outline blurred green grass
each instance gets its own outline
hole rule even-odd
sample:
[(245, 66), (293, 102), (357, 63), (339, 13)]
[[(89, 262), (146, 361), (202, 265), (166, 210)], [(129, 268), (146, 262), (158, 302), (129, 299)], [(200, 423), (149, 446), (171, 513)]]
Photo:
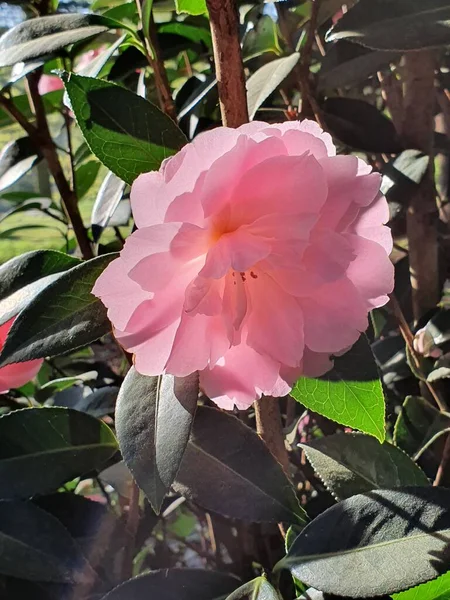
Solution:
[[(0, 235), (8, 230), (25, 226), (34, 226), (23, 230), (18, 229), (5, 238), (0, 238), (0, 264), (14, 257), (30, 250), (45, 249), (65, 250), (66, 246), (65, 238), (63, 233), (58, 233), (64, 231), (64, 225), (51, 218), (33, 210), (12, 215), (0, 224)], [(80, 212), (85, 226), (89, 226), (92, 208), (101, 183), (107, 171), (102, 167), (94, 183), (79, 204)], [(16, 125), (0, 128), (0, 152), (9, 141), (23, 136), (22, 130)], [(28, 177), (14, 185), (11, 190), (18, 191), (25, 188), (30, 181), (29, 175)], [(114, 238), (114, 233), (106, 231), (101, 241), (108, 241)], [(81, 142), (81, 136), (74, 126), (75, 147)], [(58, 193), (52, 184), (52, 191), (54, 202), (59, 203)], [(67, 174), (68, 170), (68, 160), (62, 157), (62, 162)], [(37, 179), (37, 174), (31, 176)], [(8, 187), (5, 193), (11, 191)]]

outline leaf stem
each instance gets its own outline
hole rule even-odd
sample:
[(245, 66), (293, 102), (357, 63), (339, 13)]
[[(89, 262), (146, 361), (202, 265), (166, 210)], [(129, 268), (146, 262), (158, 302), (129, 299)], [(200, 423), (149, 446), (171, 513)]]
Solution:
[(239, 14), (235, 0), (206, 0), (207, 7), (209, 12), (214, 56), (218, 86), (220, 105), (223, 125), (229, 127), (237, 127), (249, 121), (246, 95), (245, 78), (239, 36)]

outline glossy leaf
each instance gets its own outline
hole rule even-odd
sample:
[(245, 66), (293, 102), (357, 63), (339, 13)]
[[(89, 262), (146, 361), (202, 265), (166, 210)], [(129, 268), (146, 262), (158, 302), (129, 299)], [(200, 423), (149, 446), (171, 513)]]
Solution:
[(345, 40), (341, 40), (330, 46), (321, 62), (321, 68), (318, 75), (318, 90), (321, 91), (326, 89), (343, 88), (363, 81), (370, 76), (375, 76), (377, 72), (386, 67), (400, 57), (399, 53), (393, 52), (371, 51), (357, 44), (352, 43)]
[(183, 146), (186, 140), (182, 132), (169, 117), (154, 105), (130, 91), (109, 82), (66, 73), (63, 77), (72, 108), (84, 137), (92, 151), (102, 163), (120, 178), (130, 184), (139, 174), (153, 170), (157, 170), (164, 159), (173, 154)]
[(387, 442), (381, 444), (373, 437), (362, 434), (335, 434), (312, 441), (308, 444), (301, 444), (309, 461), (320, 478), (336, 499), (343, 500), (359, 493), (363, 493), (375, 489), (429, 484), (428, 480), (424, 473), (404, 452)]
[(403, 405), (394, 427), (394, 443), (410, 455), (415, 456), (420, 453), (441, 435), (445, 434), (450, 429), (450, 414), (446, 413), (442, 413), (435, 408), (423, 398), (416, 396), (408, 396)]
[(309, 409), (337, 422), (359, 430), (374, 436), (381, 441), (385, 439), (384, 424), (384, 415), (385, 409), (383, 392), (376, 365), (366, 337), (363, 335), (353, 347), (344, 355), (335, 359), (333, 369), (319, 379), (300, 378), (295, 385), (291, 393), (295, 399)]
[(163, 569), (145, 574), (127, 581), (114, 589), (101, 599), (104, 600), (143, 600), (154, 597), (160, 600), (206, 600), (221, 600), (239, 585), (239, 580), (233, 576), (223, 573), (198, 569)]
[(428, 48), (450, 45), (450, 7), (447, 0), (395, 0), (361, 0), (343, 16), (327, 36), (328, 41), (343, 39), (347, 39), (375, 49), (384, 50), (413, 51)]
[(110, 324), (107, 318), (105, 306), (91, 292), (94, 283), (104, 269), (117, 255), (109, 254), (86, 261), (64, 273), (39, 293), (18, 316), (11, 329), (0, 356), (1, 365), (65, 353), (93, 342), (110, 330)]
[(101, 165), (99, 161), (95, 160), (91, 160), (84, 163), (77, 168), (75, 172), (75, 176), (76, 188), (77, 196), (79, 200), (83, 198), (89, 191), (95, 182)]
[(199, 390), (197, 373), (181, 379), (168, 375), (153, 377), (147, 377), (139, 374), (135, 369), (131, 368), (122, 384), (117, 401), (116, 414), (116, 429), (123, 458), (139, 486), (145, 493), (155, 511), (159, 513), (164, 498), (170, 488), (179, 469), (188, 440), (196, 408)]
[(205, 407), (199, 407), (195, 418), (190, 437), (174, 487), (178, 492), (207, 509), (234, 518), (255, 522), (304, 522), (306, 516), (297, 499), (294, 490), (279, 464), (256, 433), (233, 416), (217, 410)]
[(251, 75), (246, 84), (247, 90), (247, 98), (249, 114), (250, 119), (253, 119), (258, 109), (271, 93), (277, 89), (277, 88), (289, 74), (299, 61), (300, 55), (296, 52), (289, 56), (274, 60), (266, 64)]
[(66, 254), (52, 250), (38, 250), (25, 253), (12, 259), (0, 266), (0, 299), (4, 298), (27, 285), (43, 277), (65, 271), (70, 268), (80, 264), (80, 260)]
[(259, 577), (246, 583), (228, 596), (226, 600), (280, 600), (280, 596), (270, 583), (269, 583), (265, 577)]
[(2, 549), (0, 556), (0, 573), (6, 575), (31, 581), (63, 583), (79, 583), (91, 581), (95, 576), (92, 570), (75, 542), (62, 524), (54, 517), (30, 502), (8, 502), (2, 501), (0, 505), (0, 545)]
[(103, 181), (98, 192), (91, 214), (91, 224), (94, 241), (97, 242), (103, 230), (107, 225), (122, 198), (125, 188), (125, 183), (113, 173), (109, 172)]
[(114, 435), (108, 426), (101, 421), (73, 409), (55, 408), (33, 408), (10, 412), (0, 418), (0, 499), (25, 498), (57, 489), (62, 484), (78, 476), (100, 469), (112, 455), (116, 453), (118, 446)]
[(398, 153), (404, 149), (399, 139), (392, 121), (386, 117), (373, 105), (359, 99), (340, 97), (329, 97), (323, 102), (324, 119), (329, 130), (343, 143), (355, 149), (378, 153)]
[(450, 531), (450, 515), (448, 509), (450, 498), (450, 490), (429, 486), (425, 487), (408, 487), (397, 490), (378, 490), (351, 497), (328, 509), (313, 521), (300, 533), (286, 558), (278, 565), (289, 569), (293, 575), (306, 584), (326, 592), (353, 598), (391, 594), (433, 579), (449, 570), (450, 564), (447, 548)]
[(16, 63), (33, 60), (60, 50), (68, 45), (88, 39), (106, 31), (112, 27), (117, 27), (117, 23), (102, 16), (91, 14), (58, 14), (60, 15), (45, 16), (27, 20), (7, 31), (0, 39), (0, 67), (12, 66)]
[(207, 11), (206, 3), (205, 0), (175, 0), (175, 4), (177, 13), (187, 13), (191, 15), (198, 15), (205, 14)]
[(243, 55), (246, 60), (257, 57), (266, 52), (271, 52), (277, 55), (281, 55), (281, 49), (278, 40), (278, 33), (277, 26), (273, 19), (267, 15), (263, 15), (255, 24), (254, 28), (250, 28), (244, 38), (242, 51)]
[(3, 149), (0, 155), (0, 192), (9, 187), (19, 180), (37, 164), (41, 158), (40, 153), (31, 141), (29, 137), (23, 137), (8, 143)]

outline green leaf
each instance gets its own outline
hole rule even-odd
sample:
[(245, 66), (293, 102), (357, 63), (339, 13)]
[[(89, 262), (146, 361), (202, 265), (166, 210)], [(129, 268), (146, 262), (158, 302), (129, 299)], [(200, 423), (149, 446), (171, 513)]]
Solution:
[(253, 522), (306, 522), (306, 514), (300, 506), (292, 486), (279, 464), (256, 433), (233, 416), (211, 408), (198, 407), (190, 437), (174, 487), (180, 493), (208, 510), (227, 516)]
[(136, 577), (120, 585), (104, 596), (101, 600), (126, 600), (152, 598), (160, 600), (221, 600), (239, 585), (239, 580), (231, 575), (223, 573), (198, 569), (161, 569)]
[(200, 26), (195, 26), (180, 22), (172, 22), (161, 25), (158, 29), (159, 34), (176, 34), (184, 37), (195, 43), (203, 42), (208, 48), (212, 48), (212, 40), (210, 31)]
[(148, 377), (141, 375), (132, 367), (125, 378), (119, 393), (116, 410), (116, 428), (123, 459), (135, 478), (138, 485), (145, 493), (155, 512), (159, 513), (164, 498), (171, 486), (178, 471), (188, 440), (197, 404), (199, 390), (197, 373), (183, 378), (175, 378), (171, 375)]
[(314, 441), (307, 444), (300, 444), (313, 468), (325, 485), (337, 500), (343, 500), (359, 493), (363, 493), (374, 489), (424, 485), (429, 485), (427, 477), (419, 467), (404, 452), (387, 442), (380, 444), (374, 437), (361, 434), (335, 434)]
[(117, 23), (110, 19), (95, 14), (60, 14), (35, 18), (24, 21), (6, 32), (0, 39), (0, 67), (12, 66), (16, 63), (32, 60), (54, 53), (71, 44), (91, 38), (113, 27), (117, 27)]
[(320, 379), (301, 378), (295, 385), (291, 393), (295, 399), (309, 409), (339, 423), (359, 430), (374, 436), (381, 442), (385, 439), (384, 422), (385, 403), (382, 388), (375, 362), (366, 338), (363, 334), (356, 344), (344, 355), (334, 359), (334, 368)]
[(110, 331), (110, 326), (104, 305), (90, 293), (95, 282), (106, 266), (118, 255), (108, 254), (87, 261), (65, 272), (33, 298), (18, 316), (10, 331), (0, 356), (1, 366), (9, 364), (68, 352), (89, 344)]
[(87, 77), (97, 77), (101, 72), (103, 68), (116, 51), (118, 50), (127, 37), (127, 34), (125, 34), (116, 40), (117, 41), (108, 48), (99, 54), (95, 59), (88, 63), (82, 68), (76, 71), (80, 75)]
[(266, 52), (272, 52), (278, 55), (282, 54), (278, 39), (278, 33), (277, 26), (273, 19), (268, 15), (264, 15), (257, 21), (256, 25), (253, 29), (249, 29), (244, 39), (242, 51), (244, 58), (247, 60), (257, 57)]
[(91, 225), (94, 242), (98, 241), (103, 230), (108, 224), (118, 206), (121, 199), (122, 199), (126, 184), (110, 171), (106, 176), (101, 185), (92, 209), (91, 218)]
[(450, 572), (449, 572), (434, 580), (402, 592), (392, 595), (392, 600), (449, 600), (450, 596)]
[(277, 592), (267, 580), (265, 577), (259, 577), (246, 583), (228, 596), (226, 600), (280, 600), (280, 596)]
[(150, 27), (152, 11), (153, 0), (143, 0), (142, 9), (142, 27), (144, 35), (147, 40), (150, 40)]
[(63, 253), (52, 250), (38, 250), (25, 253), (12, 259), (0, 266), (0, 300), (8, 296), (27, 285), (43, 277), (63, 272), (70, 268), (80, 264), (80, 260)]
[(9, 142), (3, 149), (0, 156), (0, 192), (9, 187), (19, 180), (37, 164), (41, 158), (40, 153), (31, 141), (29, 137), (23, 137)]
[(450, 414), (446, 413), (442, 413), (435, 408), (423, 398), (415, 396), (408, 396), (405, 400), (400, 413), (396, 421), (394, 429), (394, 443), (410, 455), (413, 456), (421, 455), (436, 439), (447, 432), (450, 427)]
[(100, 470), (105, 463), (118, 449), (117, 442), (110, 428), (101, 421), (83, 413), (67, 408), (31, 408), (10, 412), (0, 418), (0, 499), (24, 498), (54, 490), (67, 481), (91, 471)]
[(327, 41), (347, 39), (375, 49), (384, 50), (413, 51), (428, 48), (446, 46), (450, 44), (450, 7), (447, 0), (389, 0), (361, 0), (343, 16), (327, 36)]
[(356, 149), (376, 153), (400, 153), (404, 147), (398, 136), (392, 121), (382, 114), (375, 106), (357, 98), (341, 97), (327, 97), (322, 106), (325, 122), (331, 133), (344, 144)]
[(95, 160), (91, 160), (84, 163), (77, 168), (75, 172), (75, 176), (76, 188), (77, 196), (79, 200), (83, 198), (89, 191), (95, 182), (101, 165), (99, 161)]
[(328, 89), (341, 88), (361, 82), (385, 68), (400, 57), (399, 53), (393, 52), (371, 51), (357, 44), (352, 43), (345, 40), (341, 40), (330, 46), (326, 55), (321, 62), (321, 67), (318, 76), (318, 90), (322, 91)]
[(74, 112), (83, 135), (91, 150), (103, 164), (120, 178), (130, 184), (142, 173), (158, 169), (162, 161), (176, 152), (186, 143), (186, 138), (174, 122), (154, 105), (130, 91), (115, 84), (101, 80), (65, 73), (63, 79)]
[(283, 81), (289, 74), (299, 61), (300, 54), (296, 52), (289, 56), (277, 59), (266, 64), (253, 73), (246, 83), (247, 91), (247, 98), (249, 114), (249, 118), (253, 119), (258, 109), (267, 98)]
[(397, 490), (378, 490), (351, 497), (328, 509), (308, 525), (300, 534), (291, 548), (286, 558), (279, 563), (278, 568), (288, 568), (295, 577), (308, 585), (326, 592), (353, 598), (391, 594), (433, 579), (449, 570), (448, 540), (450, 533), (450, 515), (448, 508), (450, 501), (450, 490), (428, 486), (424, 487), (408, 487)]
[(207, 8), (205, 0), (175, 0), (176, 10), (178, 14), (183, 13), (187, 13), (193, 15), (199, 15), (207, 13)]
[[(62, 524), (54, 517), (30, 502), (0, 502), (0, 546), (2, 550), (0, 557), (0, 574), (30, 581), (61, 583), (86, 583), (93, 580), (95, 575), (75, 542)], [(46, 470), (50, 470), (47, 465)]]

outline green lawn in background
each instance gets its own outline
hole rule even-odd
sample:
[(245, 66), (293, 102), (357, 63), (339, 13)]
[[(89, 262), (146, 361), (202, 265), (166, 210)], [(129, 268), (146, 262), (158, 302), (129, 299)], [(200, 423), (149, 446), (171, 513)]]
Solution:
[[(65, 238), (57, 230), (63, 231), (64, 226), (53, 219), (41, 214), (34, 210), (13, 215), (0, 224), (0, 234), (9, 229), (31, 225), (36, 226), (48, 226), (52, 228), (31, 228), (14, 232), (6, 238), (0, 238), (0, 264), (27, 251), (41, 249), (48, 249), (65, 250)], [(98, 190), (107, 171), (102, 167), (94, 183), (79, 204), (81, 214), (85, 225), (89, 225), (91, 212)], [(22, 132), (18, 126), (14, 125), (0, 129), (0, 152), (8, 142), (21, 136)], [(103, 243), (114, 239), (114, 232), (106, 230), (102, 237)], [(58, 202), (57, 191), (53, 191), (53, 199)], [(74, 138), (79, 136), (79, 131), (74, 128)], [(20, 187), (20, 181), (13, 188), (16, 192)], [(76, 146), (81, 141), (81, 137), (75, 140)]]

